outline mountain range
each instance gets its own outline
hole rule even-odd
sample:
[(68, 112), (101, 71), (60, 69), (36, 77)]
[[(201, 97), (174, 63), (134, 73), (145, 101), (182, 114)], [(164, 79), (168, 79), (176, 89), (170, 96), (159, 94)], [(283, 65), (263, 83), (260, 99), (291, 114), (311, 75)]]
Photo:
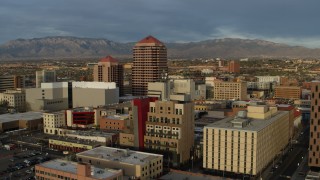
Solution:
[[(58, 37), (49, 37), (29, 39), (19, 39), (10, 41), (4, 44), (0, 45), (0, 60), (29, 59), (58, 58), (80, 58), (101, 57), (109, 55), (120, 58), (132, 58), (132, 49), (135, 43), (124, 43), (116, 42), (105, 39), (90, 38), (64, 37), (56, 36)], [(233, 38), (224, 38), (197, 42), (181, 43), (165, 43), (168, 50), (168, 58), (175, 58), (187, 59), (198, 58), (212, 58), (216, 57), (227, 58), (259, 57), (272, 58), (320, 58), (320, 49), (312, 49), (300, 46), (293, 46), (262, 40), (237, 39)]]

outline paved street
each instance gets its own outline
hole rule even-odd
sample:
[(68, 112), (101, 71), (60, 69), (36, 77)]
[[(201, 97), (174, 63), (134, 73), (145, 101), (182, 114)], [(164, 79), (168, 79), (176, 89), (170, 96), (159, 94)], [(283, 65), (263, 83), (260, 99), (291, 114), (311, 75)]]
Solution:
[[(309, 132), (307, 128), (302, 132), (304, 133), (300, 135), (297, 140), (298, 142), (292, 145), (293, 149), (283, 156), (278, 158), (279, 159), (275, 160), (275, 164), (279, 165), (279, 167), (274, 169), (272, 174), (272, 163), (265, 171), (262, 175), (263, 179), (271, 179), (275, 180), (288, 179), (304, 179), (304, 175), (299, 175), (300, 170), (302, 174), (306, 174), (307, 170), (308, 170), (306, 161), (307, 159), (308, 150), (309, 138)], [(282, 160), (282, 164), (278, 162)], [(295, 178), (292, 178), (295, 173)]]

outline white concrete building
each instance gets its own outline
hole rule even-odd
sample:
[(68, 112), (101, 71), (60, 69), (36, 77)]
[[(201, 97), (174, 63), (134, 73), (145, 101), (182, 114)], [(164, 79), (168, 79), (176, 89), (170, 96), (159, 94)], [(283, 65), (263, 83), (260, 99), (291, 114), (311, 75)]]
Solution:
[(66, 126), (65, 117), (65, 112), (63, 111), (59, 111), (57, 112), (47, 113), (43, 113), (44, 129), (44, 133), (49, 134), (53, 134), (58, 135), (59, 129), (60, 128), (64, 126)]

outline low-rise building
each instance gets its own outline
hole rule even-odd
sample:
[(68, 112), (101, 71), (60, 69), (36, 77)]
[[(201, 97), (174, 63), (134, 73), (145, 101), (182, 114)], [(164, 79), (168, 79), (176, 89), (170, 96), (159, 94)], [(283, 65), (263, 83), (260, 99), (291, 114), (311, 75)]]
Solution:
[(1, 93), (0, 94), (0, 104), (3, 103), (7, 103), (8, 110), (15, 112), (25, 112), (26, 110), (26, 103), (25, 90), (23, 89), (16, 89), (14, 90), (6, 90), (5, 92)]
[(57, 179), (80, 180), (122, 180), (123, 178), (123, 171), (119, 169), (119, 170), (100, 168), (93, 166), (88, 163), (78, 163), (70, 161), (68, 161), (60, 159), (56, 159), (44, 163), (38, 164), (35, 167), (35, 174), (36, 178), (40, 180), (45, 179)]
[(219, 100), (246, 100), (247, 98), (247, 86), (246, 82), (215, 82), (214, 89), (214, 99)]
[(275, 86), (274, 98), (289, 99), (300, 99), (301, 97), (302, 90), (301, 87), (293, 86), (277, 86), (276, 88)]
[(100, 129), (109, 130), (118, 130), (122, 131), (127, 129), (128, 126), (130, 126), (129, 118), (129, 114), (121, 114), (123, 115), (119, 115), (105, 116), (100, 119)]
[(41, 128), (42, 128), (43, 122), (42, 113), (40, 112), (25, 112), (25, 113), (5, 114), (0, 115), (0, 132), (1, 132), (20, 129), (37, 130)]
[(50, 137), (49, 142), (49, 148), (56, 149), (62, 151), (81, 152), (87, 150), (89, 150), (102, 145), (105, 145), (105, 143), (98, 142), (96, 141), (84, 140), (76, 138), (66, 137)]
[(151, 179), (155, 179), (161, 176), (163, 172), (163, 155), (161, 155), (136, 151), (132, 151), (127, 149), (122, 149), (102, 146), (90, 150), (79, 153), (76, 155), (79, 162), (84, 162), (92, 164), (92, 165), (104, 168), (109, 168), (122, 169), (125, 176), (128, 176), (134, 179), (139, 179), (144, 180)]
[(95, 112), (93, 108), (91, 107), (80, 107), (82, 108), (77, 108), (66, 110), (66, 115), (67, 125), (68, 127), (87, 128), (94, 126), (95, 120)]
[(53, 134), (58, 135), (59, 130), (58, 129), (64, 126), (66, 126), (65, 113), (64, 111), (60, 111), (56, 112), (48, 113), (43, 113), (44, 129), (44, 133), (49, 134)]

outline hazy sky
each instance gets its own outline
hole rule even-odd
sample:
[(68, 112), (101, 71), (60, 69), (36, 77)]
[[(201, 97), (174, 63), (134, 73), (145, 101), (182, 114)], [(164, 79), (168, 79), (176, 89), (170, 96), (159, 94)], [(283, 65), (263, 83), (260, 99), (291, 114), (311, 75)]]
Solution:
[(293, 45), (300, 45), (320, 48), (320, 0), (314, 0), (192, 0), (0, 0), (0, 43), (19, 38), (32, 38), (50, 36), (71, 36), (97, 38), (106, 38), (110, 40), (122, 42), (132, 42), (137, 41), (148, 35), (152, 35), (165, 42), (186, 42), (228, 37), (233, 38), (240, 38), (261, 39)]

